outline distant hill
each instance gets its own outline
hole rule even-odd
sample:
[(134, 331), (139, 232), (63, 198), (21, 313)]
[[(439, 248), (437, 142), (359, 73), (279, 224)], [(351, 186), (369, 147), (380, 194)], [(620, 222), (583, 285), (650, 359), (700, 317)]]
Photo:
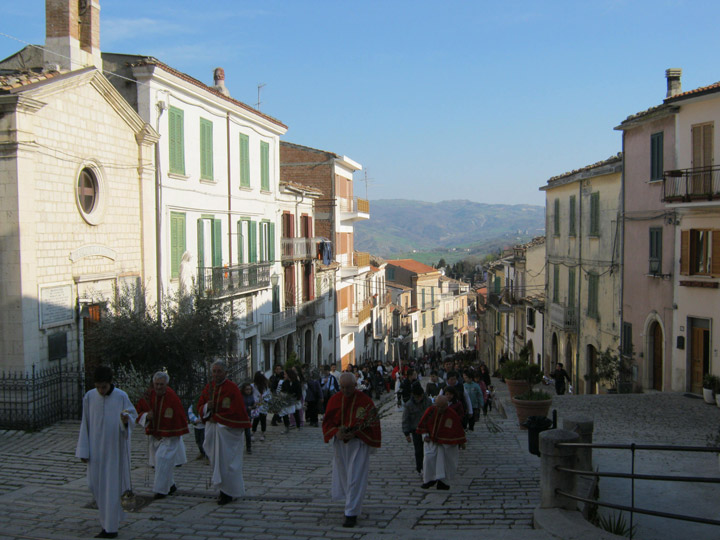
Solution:
[(545, 220), (545, 210), (544, 206), (490, 204), (478, 203), (465, 200), (444, 201), (435, 203), (397, 199), (393, 200), (378, 200), (370, 202), (370, 220), (355, 223), (355, 249), (388, 258), (394, 258), (410, 254), (414, 251), (429, 252), (426, 257), (411, 257), (420, 260), (447, 252), (452, 253), (453, 257), (443, 256), (448, 262), (462, 258), (461, 252), (470, 255), (483, 255), (504, 245), (511, 244), (544, 234)]

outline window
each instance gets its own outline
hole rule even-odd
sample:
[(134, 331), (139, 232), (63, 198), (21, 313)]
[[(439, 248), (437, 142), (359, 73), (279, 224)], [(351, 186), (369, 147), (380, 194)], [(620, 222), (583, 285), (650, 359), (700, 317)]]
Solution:
[(560, 203), (559, 199), (554, 199), (554, 212), (553, 216), (554, 222), (553, 232), (554, 236), (560, 236)]
[(422, 328), (425, 329), (427, 325), (426, 324), (426, 313), (423, 313), (422, 316)]
[(653, 275), (657, 275), (662, 273), (662, 228), (649, 228), (649, 273)]
[(266, 142), (260, 142), (260, 154), (261, 176), (261, 190), (266, 191), (270, 191), (269, 168), (269, 144)]
[(198, 233), (197, 238), (198, 264), (199, 268), (222, 267), (222, 249), (221, 245), (222, 237), (222, 222), (211, 216), (204, 216), (198, 220), (197, 225)]
[(96, 208), (98, 200), (99, 190), (97, 179), (92, 170), (88, 168), (83, 168), (79, 176), (77, 190), (78, 203), (82, 212), (85, 214), (91, 214)]
[(569, 233), (568, 231), (569, 236), (576, 236), (576, 195), (571, 195), (569, 202)]
[(559, 265), (553, 265), (553, 283), (552, 300), (554, 304), (559, 302)]
[(528, 308), (527, 311), (526, 319), (527, 323), (527, 327), (532, 328), (536, 327), (535, 326), (535, 310), (531, 308)]
[(600, 192), (592, 192), (590, 198), (590, 219), (589, 236), (600, 236)]
[(186, 215), (183, 213), (171, 212), (170, 217), (170, 231), (171, 236), (170, 241), (170, 256), (171, 278), (178, 278), (181, 260), (186, 248)]
[(650, 140), (651, 145), (650, 152), (650, 181), (662, 180), (663, 176), (663, 132), (659, 132), (651, 135)]
[(592, 273), (588, 273), (588, 296), (587, 313), (588, 317), (597, 319), (599, 318), (598, 309), (598, 295), (599, 275)]
[(568, 307), (573, 308), (575, 305), (575, 291), (576, 287), (575, 283), (576, 279), (576, 268), (568, 268)]
[(426, 292), (425, 288), (421, 288), (421, 292), (422, 300), (421, 309), (425, 309), (426, 307)]
[(622, 329), (621, 350), (621, 354), (628, 357), (632, 356), (633, 349), (632, 336), (632, 324), (624, 321)]
[(709, 169), (713, 163), (713, 123), (708, 123), (692, 126), (692, 165), (693, 169), (702, 169), (693, 173), (689, 194), (704, 196), (712, 193), (712, 174)]
[(501, 316), (500, 312), (497, 312), (496, 315), (495, 326), (495, 330), (498, 335), (501, 331), (501, 327), (502, 323)]
[(213, 180), (213, 126), (211, 121), (201, 118), (200, 121), (200, 149), (201, 171), (200, 175), (201, 179), (209, 180)]
[(274, 224), (267, 221), (262, 221), (260, 224), (259, 238), (260, 250), (260, 262), (272, 262), (275, 258), (275, 239)]
[(75, 199), (78, 210), (84, 220), (90, 225), (98, 225), (102, 223), (105, 211), (107, 195), (108, 191), (104, 180), (101, 167), (93, 162), (89, 162), (80, 171), (75, 186)]
[(240, 162), (239, 166), (240, 170), (240, 187), (250, 187), (250, 175), (249, 152), (249, 136), (241, 133), (239, 136), (239, 150)]
[(169, 132), (168, 136), (169, 144), (169, 172), (182, 175), (185, 175), (184, 154), (184, 111), (170, 106), (168, 119), (169, 123)]
[(695, 229), (681, 231), (681, 269), (680, 273), (683, 275), (707, 275), (720, 276), (720, 230)]
[(395, 279), (395, 269), (391, 267), (388, 267), (387, 270), (387, 279), (390, 281), (394, 281)]
[(494, 281), (494, 291), (497, 295), (501, 293), (502, 285), (501, 280), (503, 279), (499, 276), (495, 274)]
[(432, 311), (431, 314), (431, 323), (433, 326), (434, 327), (436, 321), (435, 318), (435, 311)]
[(414, 325), (414, 332), (417, 333), (418, 331), (418, 321), (416, 320), (413, 321)]

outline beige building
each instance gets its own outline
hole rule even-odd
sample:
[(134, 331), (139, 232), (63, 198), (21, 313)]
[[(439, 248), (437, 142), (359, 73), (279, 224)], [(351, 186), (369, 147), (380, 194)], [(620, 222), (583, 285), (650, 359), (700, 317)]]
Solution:
[(596, 385), (587, 383), (585, 376), (592, 372), (597, 355), (607, 348), (617, 352), (620, 334), (620, 257), (621, 251), (618, 222), (620, 209), (622, 155), (618, 154), (606, 160), (552, 178), (540, 189), (546, 193), (546, 300), (549, 318), (545, 325), (545, 354), (550, 358), (550, 370), (559, 362), (564, 363), (577, 393), (596, 393)]

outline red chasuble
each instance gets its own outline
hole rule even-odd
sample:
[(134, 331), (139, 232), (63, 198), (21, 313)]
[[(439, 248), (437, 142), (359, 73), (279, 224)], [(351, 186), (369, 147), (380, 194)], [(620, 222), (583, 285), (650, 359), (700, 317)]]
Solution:
[(211, 420), (228, 427), (233, 428), (251, 428), (251, 422), (246, 410), (243, 397), (237, 385), (233, 382), (226, 379), (221, 384), (217, 385), (214, 381), (207, 384), (200, 397), (198, 404), (198, 410), (201, 416), (203, 413), (203, 408), (206, 403), (212, 408), (213, 413), (211, 417), (202, 419), (205, 422)]
[(460, 417), (456, 412), (448, 407), (443, 414), (438, 414), (438, 410), (436, 406), (430, 406), (425, 412), (418, 425), (415, 433), (422, 434), (428, 434), (432, 442), (437, 444), (458, 445), (466, 442), (465, 434)]
[(164, 395), (158, 397), (154, 389), (149, 391), (149, 396), (142, 398), (137, 404), (136, 409), (138, 412), (138, 422), (143, 414), (152, 411), (154, 417), (147, 424), (145, 428), (146, 434), (158, 437), (167, 437), (180, 436), (189, 432), (187, 420), (184, 409), (178, 396), (171, 388), (167, 387)]
[[(338, 432), (340, 427), (351, 428), (355, 427), (360, 428), (369, 414), (378, 414), (371, 398), (357, 389), (351, 397), (345, 397), (342, 392), (338, 392), (331, 397), (326, 408), (322, 426), (325, 443), (329, 442)], [(379, 448), (381, 444), (381, 434), (380, 421), (376, 420), (356, 431), (356, 437), (372, 447)]]

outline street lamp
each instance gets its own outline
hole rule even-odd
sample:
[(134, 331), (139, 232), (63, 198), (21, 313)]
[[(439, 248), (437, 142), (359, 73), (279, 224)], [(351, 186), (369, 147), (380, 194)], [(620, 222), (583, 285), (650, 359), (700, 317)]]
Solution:
[(279, 279), (279, 278), (278, 274), (274, 273), (270, 276), (270, 280), (273, 287), (275, 287), (278, 285)]

